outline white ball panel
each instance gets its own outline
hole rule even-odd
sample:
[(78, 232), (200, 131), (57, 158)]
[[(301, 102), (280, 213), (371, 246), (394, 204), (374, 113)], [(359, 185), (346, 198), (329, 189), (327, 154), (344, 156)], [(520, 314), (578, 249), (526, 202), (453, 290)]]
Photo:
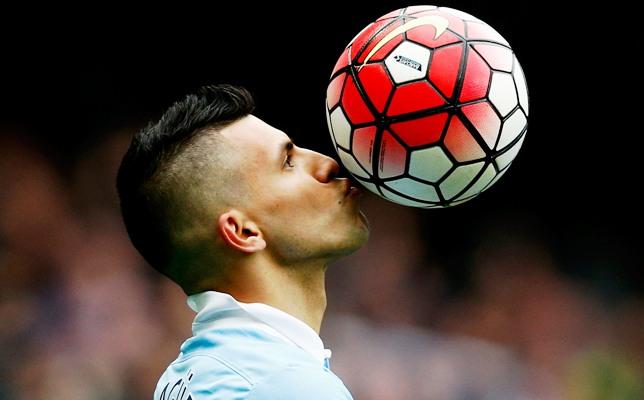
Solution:
[(506, 47), (485, 43), (483, 44), (477, 44), (473, 46), (489, 65), (491, 68), (511, 73), (512, 71), (513, 59), (514, 57), (511, 49)]
[(486, 190), (490, 187), (494, 185), (508, 170), (510, 168), (508, 167), (497, 174), (495, 178), (486, 186), (484, 190)]
[(489, 149), (493, 149), (500, 133), (501, 121), (496, 113), (488, 102), (485, 102), (463, 107), (462, 109), (465, 115), (474, 126), (484, 140)]
[(438, 7), (434, 6), (430, 6), (423, 5), (419, 6), (410, 6), (405, 9), (405, 14), (410, 14), (419, 12), (435, 10)]
[(430, 54), (430, 50), (409, 41), (404, 41), (397, 47), (393, 51), (386, 59), (385, 63), (394, 80), (398, 84), (422, 78), (426, 75)]
[(465, 21), (475, 21), (482, 22), (481, 20), (469, 14), (462, 11), (447, 7), (440, 7), (440, 11), (445, 11)]
[(403, 194), (425, 201), (438, 201), (440, 200), (434, 187), (408, 178), (403, 178), (392, 181), (384, 182), (385, 185)]
[(375, 184), (369, 182), (365, 182), (361, 180), (356, 179), (359, 183), (359, 184), (363, 186), (370, 191), (380, 196), (380, 194)]
[(425, 149), (413, 151), (411, 155), (409, 173), (413, 176), (417, 177), (421, 179), (436, 182), (452, 167), (452, 163), (439, 146)]
[[(476, 29), (474, 25), (483, 25), (487, 28), (488, 32), (485, 36), (487, 40), (491, 39), (499, 43), (504, 44), (510, 47), (510, 46), (506, 39), (501, 36), (496, 30), (489, 25), (483, 21), (478, 20), (480, 21), (480, 23), (472, 22), (467, 23), (469, 29)], [(483, 28), (478, 28), (477, 31), (482, 29)], [(472, 38), (470, 32), (469, 36)], [(478, 35), (473, 35), (476, 36)]]
[(398, 195), (390, 191), (383, 187), (381, 189), (386, 198), (394, 202), (402, 205), (409, 206), (428, 208), (432, 208), (435, 206), (428, 204), (419, 202), (408, 199)]
[(332, 128), (333, 133), (335, 137), (335, 141), (338, 145), (348, 149), (350, 148), (351, 131), (351, 127), (342, 109), (339, 107), (332, 112), (330, 117)]
[(514, 159), (518, 153), (520, 149), (525, 138), (526, 134), (524, 134), (519, 140), (519, 141), (506, 151), (502, 154), (496, 157), (496, 162), (497, 166), (500, 170), (504, 168), (510, 164)]
[(500, 72), (493, 72), (493, 73), (489, 96), (490, 101), (496, 108), (502, 116), (505, 116), (517, 106), (518, 102), (514, 82), (511, 74)]
[(469, 201), (473, 199), (475, 196), (474, 197), (466, 198), (460, 198), (459, 200), (455, 200), (449, 203), (449, 206), (453, 206), (461, 204)]
[(527, 119), (521, 110), (517, 109), (508, 119), (504, 121), (497, 149), (501, 150), (515, 140), (521, 133), (525, 128), (527, 123)]
[(445, 199), (450, 199), (454, 197), (468, 185), (485, 164), (485, 162), (479, 162), (477, 163), (460, 166), (453, 171), (440, 185), (440, 189)]
[(515, 56), (514, 61), (514, 70), (513, 75), (516, 85), (517, 90), (519, 95), (519, 101), (521, 106), (524, 110), (527, 116), (529, 112), (529, 101), (528, 96), (527, 85), (523, 71), (518, 61)]
[(333, 132), (333, 128), (331, 123), (329, 111), (327, 107), (325, 107), (325, 111), (326, 119), (328, 127), (332, 141), (334, 149), (336, 146), (335, 136)]
[(352, 155), (348, 153), (340, 148), (336, 148), (340, 157), (342, 164), (353, 174), (359, 177), (368, 178), (368, 174), (357, 162)]
[(493, 180), (496, 175), (496, 172), (493, 165), (490, 163), (483, 173), (476, 182), (475, 184), (470, 187), (467, 191), (457, 198), (457, 200), (466, 198), (475, 195), (479, 193)]

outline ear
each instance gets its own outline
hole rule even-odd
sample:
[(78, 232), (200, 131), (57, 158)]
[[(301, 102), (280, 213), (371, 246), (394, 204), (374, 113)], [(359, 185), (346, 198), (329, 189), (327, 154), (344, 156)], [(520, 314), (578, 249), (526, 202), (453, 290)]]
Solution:
[(218, 230), (225, 244), (235, 249), (245, 253), (254, 253), (262, 250), (267, 246), (259, 227), (242, 213), (236, 210), (230, 210), (220, 215), (218, 222)]

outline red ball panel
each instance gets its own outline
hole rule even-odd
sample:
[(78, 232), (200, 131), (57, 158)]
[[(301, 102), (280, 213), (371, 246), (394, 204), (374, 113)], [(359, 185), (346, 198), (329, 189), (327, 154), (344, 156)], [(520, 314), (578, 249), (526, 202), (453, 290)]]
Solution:
[(353, 136), (352, 151), (355, 157), (362, 167), (366, 169), (372, 175), (372, 161), (373, 149), (376, 131), (376, 127), (372, 126), (367, 127), (361, 128), (355, 130)]
[(465, 102), (482, 98), (486, 95), (490, 79), (490, 69), (480, 56), (475, 52), (470, 50), (468, 54), (467, 62), (463, 84), (459, 100)]
[(390, 79), (383, 64), (368, 64), (359, 70), (358, 78), (369, 99), (379, 112), (383, 112), (387, 101), (393, 88), (393, 84)]
[(356, 86), (352, 76), (350, 74), (346, 81), (342, 97), (342, 106), (349, 119), (354, 125), (364, 123), (371, 122), (375, 119), (364, 102)]
[(437, 142), (440, 138), (448, 116), (447, 112), (434, 115), (392, 124), (391, 128), (405, 143), (411, 147), (426, 145)]
[(458, 117), (453, 116), (450, 123), (444, 142), (451, 154), (455, 157), (457, 161), (462, 162), (469, 161), (481, 158), (485, 156), (485, 152), (481, 148), (472, 136), (469, 131), (463, 124)]
[(331, 75), (333, 76), (336, 72), (345, 67), (349, 64), (349, 47), (345, 48), (342, 54), (336, 63), (336, 64)]
[(381, 20), (373, 23), (368, 26), (361, 32), (355, 37), (351, 44), (352, 49), (351, 58), (354, 59), (360, 54), (358, 54), (365, 45), (371, 38), (374, 34), (387, 25), (393, 22), (390, 20)]
[(339, 102), (342, 91), (342, 88), (345, 80), (346, 74), (342, 73), (343, 74), (339, 75), (331, 81), (327, 89), (327, 105), (329, 110), (333, 109)]
[[(393, 21), (387, 20), (388, 21), (375, 22), (381, 27), (389, 23), (386, 27), (379, 32), (374, 35), (372, 40), (367, 44), (365, 49), (359, 55), (355, 63), (359, 64), (363, 63), (366, 57), (377, 44), (390, 32), (403, 24), (402, 20), (397, 20)], [(386, 44), (382, 47), (388, 47), (392, 41), (401, 41), (403, 37), (402, 34), (396, 37), (392, 38), (391, 41)], [(384, 53), (381, 48), (376, 54), (379, 54), (380, 56), (388, 54), (388, 52)], [(370, 60), (375, 58), (372, 57)]]
[(421, 81), (401, 86), (396, 89), (391, 103), (387, 111), (388, 116), (399, 115), (411, 112), (434, 108), (445, 104), (443, 98), (432, 88), (428, 82), (424, 81)]
[(384, 178), (394, 177), (404, 173), (406, 159), (407, 153), (405, 149), (388, 131), (384, 131), (381, 142), (379, 164), (379, 177)]
[(439, 49), (434, 51), (429, 71), (429, 79), (446, 97), (451, 98), (454, 91), (458, 74), (460, 68), (463, 49), (463, 45), (458, 45)]
[(501, 124), (500, 120), (488, 102), (482, 102), (462, 107), (461, 109), (468, 119), (475, 127), (479, 133), (483, 138), (490, 149), (494, 148)]
[(431, 25), (423, 25), (412, 29), (407, 32), (407, 38), (413, 41), (431, 48), (433, 48), (461, 41), (461, 39), (452, 33), (448, 31), (443, 32), (438, 38), (434, 39), (436, 32), (436, 28)]

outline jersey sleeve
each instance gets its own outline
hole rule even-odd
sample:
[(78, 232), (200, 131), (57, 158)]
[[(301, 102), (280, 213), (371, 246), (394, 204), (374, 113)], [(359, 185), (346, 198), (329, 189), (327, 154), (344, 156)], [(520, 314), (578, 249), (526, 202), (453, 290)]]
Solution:
[(292, 400), (296, 399), (319, 400), (354, 400), (341, 380), (330, 371), (321, 367), (317, 368), (306, 366), (292, 366), (268, 376), (252, 388), (248, 396), (248, 400)]

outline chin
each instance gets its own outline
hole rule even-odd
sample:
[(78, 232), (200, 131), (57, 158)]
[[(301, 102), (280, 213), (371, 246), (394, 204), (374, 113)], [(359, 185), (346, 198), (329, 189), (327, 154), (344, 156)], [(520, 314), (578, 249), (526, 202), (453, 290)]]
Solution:
[(325, 252), (328, 258), (334, 261), (346, 256), (360, 249), (368, 240), (370, 233), (368, 221), (362, 212), (360, 212), (355, 216), (355, 220), (347, 226), (337, 227), (334, 231), (343, 234), (340, 236), (333, 238), (332, 242), (328, 243), (331, 246), (325, 246), (328, 251)]
[(350, 254), (356, 251), (362, 247), (368, 240), (370, 234), (368, 224), (364, 223), (359, 226), (354, 227), (350, 233), (350, 234), (342, 244), (341, 256), (345, 256)]

